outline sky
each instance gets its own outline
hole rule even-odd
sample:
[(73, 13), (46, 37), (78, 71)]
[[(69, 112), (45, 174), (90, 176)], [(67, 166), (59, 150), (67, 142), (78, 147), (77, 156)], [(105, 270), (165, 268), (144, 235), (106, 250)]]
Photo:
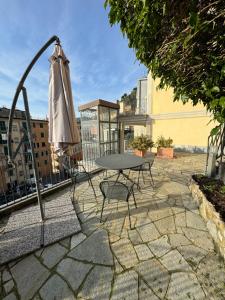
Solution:
[[(108, 10), (104, 10), (104, 0), (14, 0), (1, 0), (0, 19), (0, 106), (11, 107), (13, 97), (18, 83), (28, 64), (36, 53), (51, 36), (56, 35), (60, 38), (63, 49), (70, 62), (70, 68), (75, 109), (78, 116), (78, 105), (97, 99), (102, 99), (110, 101), (116, 101), (125, 93), (129, 93), (137, 84), (137, 80), (147, 74), (147, 69), (137, 61), (133, 49), (128, 48), (128, 41), (123, 36), (118, 25), (111, 27), (108, 20)], [(31, 115), (35, 118), (45, 118), (48, 113), (48, 101), (49, 59), (55, 45), (51, 45), (41, 57), (32, 70), (25, 84), (28, 94)], [(19, 99), (17, 107), (23, 109), (22, 99)]]

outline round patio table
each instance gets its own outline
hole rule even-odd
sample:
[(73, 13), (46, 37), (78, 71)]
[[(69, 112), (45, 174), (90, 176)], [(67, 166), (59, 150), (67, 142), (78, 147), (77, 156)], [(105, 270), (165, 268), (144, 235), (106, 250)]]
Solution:
[(143, 165), (146, 161), (142, 158), (134, 155), (126, 154), (110, 154), (112, 155), (103, 156), (95, 160), (96, 164), (104, 168), (105, 169), (112, 170), (116, 170), (118, 171), (118, 175), (116, 181), (117, 181), (120, 175), (122, 175), (127, 179), (133, 183), (134, 183), (140, 188), (138, 183), (137, 183), (130, 179), (127, 175), (123, 173), (123, 170), (129, 169)]

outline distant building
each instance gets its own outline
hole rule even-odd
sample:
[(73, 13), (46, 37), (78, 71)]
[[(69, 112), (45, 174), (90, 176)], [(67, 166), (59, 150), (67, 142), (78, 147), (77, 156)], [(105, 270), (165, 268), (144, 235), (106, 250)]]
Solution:
[(147, 86), (148, 82), (147, 77), (145, 77), (143, 78), (138, 80), (137, 87), (137, 101), (136, 110), (136, 114), (145, 114), (147, 110)]
[(31, 122), (34, 139), (33, 141), (34, 143), (35, 159), (36, 157), (37, 166), (40, 178), (50, 175), (52, 171), (52, 167), (51, 148), (50, 144), (48, 141), (48, 121), (46, 120), (42, 120), (32, 119)]
[[(8, 166), (7, 158), (8, 152), (7, 142), (7, 138), (8, 122), (10, 110), (4, 107), (0, 109), (0, 192), (6, 191), (16, 187), (24, 182), (25, 177), (33, 178), (33, 172), (32, 167), (31, 160), (28, 154), (29, 151), (25, 145), (23, 147), (23, 151), (16, 156), (15, 161), (16, 169)], [(12, 149), (14, 153), (16, 149), (23, 136), (23, 130), (26, 126), (25, 115), (23, 111), (17, 110), (16, 109), (12, 126)]]
[(164, 89), (158, 89), (159, 79), (154, 80), (151, 75), (151, 73), (149, 73), (147, 78), (141, 79), (138, 84), (137, 103), (138, 105), (136, 114), (146, 114), (146, 120), (144, 125), (134, 126), (134, 135), (136, 136), (142, 133), (151, 136), (154, 142), (156, 142), (157, 138), (162, 135), (166, 138), (170, 137), (173, 139), (173, 143), (176, 149), (193, 152), (206, 151), (207, 147), (207, 139), (211, 130), (216, 125), (210, 121), (212, 118), (203, 105), (199, 104), (194, 107), (191, 102), (184, 104), (180, 101), (173, 102), (174, 93), (172, 88)]
[[(34, 172), (32, 165), (31, 152), (28, 140), (24, 141), (15, 159), (15, 168), (9, 166), (7, 159), (8, 152), (7, 141), (7, 134), (10, 109), (4, 107), (0, 109), (0, 193), (5, 191), (16, 190), (18, 186), (22, 186), (24, 184), (33, 184)], [(48, 120), (31, 120), (32, 132), (34, 136), (34, 142), (35, 154), (40, 178), (50, 175), (52, 171), (51, 152), (50, 145), (48, 142)], [(15, 152), (24, 134), (24, 132), (27, 128), (26, 120), (24, 111), (16, 109), (14, 115), (12, 127), (12, 150)]]

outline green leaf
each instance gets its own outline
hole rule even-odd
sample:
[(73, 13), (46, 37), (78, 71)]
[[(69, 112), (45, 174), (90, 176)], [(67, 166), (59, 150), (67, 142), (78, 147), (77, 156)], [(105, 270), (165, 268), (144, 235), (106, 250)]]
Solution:
[(106, 0), (104, 3), (104, 8), (106, 9), (108, 4), (108, 0)]
[(211, 92), (215, 93), (219, 93), (220, 92), (220, 88), (218, 86), (214, 86), (211, 90)]
[(219, 126), (221, 125), (217, 126), (211, 130), (210, 135), (211, 136), (217, 135), (219, 133), (221, 126)]
[(225, 65), (224, 65), (221, 70), (221, 75), (225, 77)]
[(220, 98), (219, 102), (220, 106), (225, 107), (225, 96), (224, 96), (220, 97)]
[(165, 16), (166, 12), (166, 3), (164, 3), (163, 6), (163, 16)]
[(196, 29), (198, 22), (199, 18), (197, 13), (195, 12), (191, 12), (190, 15), (189, 23), (191, 27)]

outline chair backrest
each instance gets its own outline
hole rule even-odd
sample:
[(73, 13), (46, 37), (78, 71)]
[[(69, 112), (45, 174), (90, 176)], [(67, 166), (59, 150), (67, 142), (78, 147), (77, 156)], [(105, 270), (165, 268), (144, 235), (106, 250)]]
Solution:
[(153, 165), (155, 157), (156, 157), (156, 154), (155, 153), (151, 153), (150, 155), (149, 153), (147, 157), (145, 157), (145, 163), (149, 164), (150, 167)]
[(114, 199), (127, 201), (129, 197), (130, 193), (128, 188), (124, 183), (116, 181), (111, 181), (105, 180), (101, 182), (99, 186), (104, 198), (110, 199)]

